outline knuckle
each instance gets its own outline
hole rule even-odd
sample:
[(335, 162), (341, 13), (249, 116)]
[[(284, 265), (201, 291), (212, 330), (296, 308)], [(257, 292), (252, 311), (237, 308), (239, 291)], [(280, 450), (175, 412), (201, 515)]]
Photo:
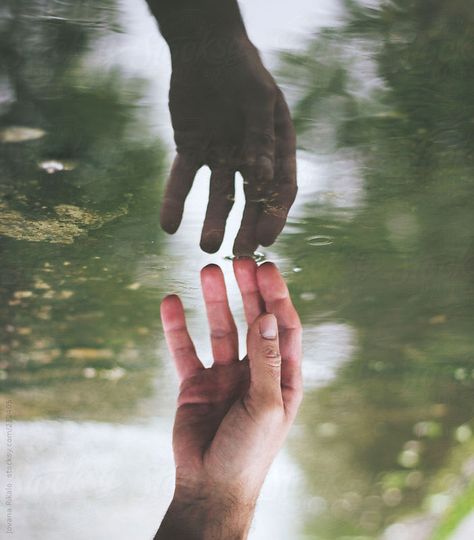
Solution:
[(243, 166), (249, 169), (255, 167), (256, 163), (256, 156), (253, 154), (247, 153), (249, 154), (244, 155), (243, 160)]
[(175, 145), (178, 153), (184, 155), (190, 159), (195, 159), (198, 157), (202, 159), (205, 147), (201, 136), (197, 133), (195, 133), (190, 130), (182, 130), (174, 129), (174, 135)]
[(296, 393), (290, 396), (290, 397), (287, 402), (287, 409), (293, 419), (297, 414), (299, 410), (303, 400), (303, 394), (302, 392), (300, 393)]
[(257, 177), (263, 179), (267, 180), (267, 181), (272, 179), (274, 175), (274, 171), (273, 162), (272, 158), (268, 154), (262, 153), (258, 160), (257, 165)]
[(264, 421), (267, 427), (278, 424), (282, 421), (283, 413), (283, 408), (281, 402), (276, 399), (266, 399), (264, 403), (261, 407), (260, 412), (261, 417)]
[(297, 196), (299, 189), (297, 184), (295, 184), (294, 183), (293, 188), (291, 195), (292, 201), (291, 199), (291, 203), (292, 205)]
[(276, 102), (278, 95), (278, 88), (272, 76), (267, 72), (260, 72), (259, 76), (251, 75), (246, 79), (244, 94), (244, 102), (250, 107), (255, 107), (255, 103), (262, 103), (266, 104), (273, 99)]
[(282, 389), (285, 396), (285, 402), (287, 402), (291, 410), (295, 412), (297, 411), (303, 400), (304, 396), (304, 388), (302, 375), (300, 367), (297, 373), (294, 377), (292, 377), (291, 383), (282, 385)]
[(296, 183), (292, 183), (288, 185), (287, 192), (288, 198), (295, 199), (298, 191), (298, 187)]
[(286, 218), (287, 214), (287, 209), (285, 206), (279, 205), (273, 202), (269, 201), (265, 204), (263, 211), (266, 215), (275, 217), (276, 218), (282, 219)]
[(279, 352), (276, 346), (272, 344), (268, 344), (270, 345), (265, 345), (262, 350), (262, 353), (265, 358), (272, 360), (272, 363), (280, 365), (281, 361), (280, 353)]
[(211, 333), (211, 339), (217, 341), (226, 339), (233, 335), (235, 333), (230, 329), (225, 329), (215, 328)]
[(258, 95), (261, 99), (270, 100), (276, 100), (278, 93), (276, 84), (270, 76), (264, 78), (260, 80), (256, 86), (256, 91)]
[(188, 357), (193, 354), (194, 350), (191, 346), (177, 346), (173, 351), (174, 356), (178, 359), (184, 359)]
[(270, 128), (266, 128), (262, 125), (260, 129), (256, 127), (249, 129), (246, 139), (245, 148), (251, 148), (253, 153), (257, 154), (256, 148), (258, 148), (258, 152), (268, 156), (268, 157), (273, 158), (273, 151), (276, 140), (274, 132)]
[(279, 382), (281, 377), (281, 356), (275, 357), (266, 357), (264, 362), (265, 367), (266, 377), (273, 382)]
[(294, 383), (294, 384), (290, 391), (290, 396), (293, 403), (298, 407), (301, 403), (303, 399), (304, 394), (303, 389), (303, 384), (301, 380), (297, 381), (299, 382)]
[(231, 200), (233, 201), (235, 193), (234, 186), (229, 184), (225, 182), (220, 182), (215, 180), (211, 185), (210, 194), (210, 198), (220, 199), (227, 200)]
[(265, 420), (265, 424), (277, 421), (281, 419), (283, 410), (282, 400), (277, 398), (275, 395), (263, 390), (250, 389), (249, 392), (244, 400), (247, 411), (255, 418), (259, 418)]

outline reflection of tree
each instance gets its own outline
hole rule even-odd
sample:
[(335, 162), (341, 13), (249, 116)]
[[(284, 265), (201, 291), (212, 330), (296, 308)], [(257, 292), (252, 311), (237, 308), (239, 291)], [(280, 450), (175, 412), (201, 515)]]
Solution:
[(137, 263), (143, 256), (160, 256), (157, 216), (159, 193), (157, 179), (161, 173), (164, 154), (158, 141), (149, 135), (143, 113), (134, 104), (141, 98), (142, 82), (125, 80), (120, 74), (96, 75), (79, 64), (88, 48), (114, 22), (114, 2), (42, 2), (18, 0), (8, 2), (0, 17), (0, 85), (9, 89), (12, 99), (0, 113), (0, 131), (22, 135), (25, 131), (12, 131), (12, 125), (36, 129), (39, 135), (31, 141), (0, 143), (1, 238), (0, 327), (2, 384), (15, 401), (16, 414), (27, 417), (39, 415), (114, 416), (133, 411), (132, 402), (151, 389), (149, 373), (153, 361), (154, 333), (157, 326), (157, 294), (145, 293), (136, 280)]
[[(474, 93), (474, 15), (469, 1), (453, 2), (400, 0), (369, 9), (347, 1), (347, 20), (342, 27), (324, 32), (312, 41), (303, 53), (285, 55), (285, 70), (300, 97), (293, 109), (305, 148), (318, 144), (327, 151), (350, 147), (360, 155), (365, 178), (365, 204), (350, 223), (340, 221), (328, 208), (313, 206), (313, 216), (300, 226), (300, 239), (330, 232), (335, 243), (318, 248), (310, 247), (301, 255), (293, 235), (286, 249), (304, 271), (294, 276), (294, 293), (316, 293), (315, 300), (300, 302), (303, 319), (314, 319), (314, 313), (333, 311), (332, 317), (350, 322), (359, 332), (359, 350), (328, 387), (308, 394), (306, 411), (307, 429), (299, 451), (315, 491), (326, 498), (330, 507), (310, 525), (317, 538), (338, 538), (345, 535), (378, 535), (382, 528), (399, 516), (416, 511), (426, 493), (428, 481), (443, 464), (455, 444), (453, 429), (474, 417), (473, 384), (474, 317), (472, 268), (474, 239), (474, 169), (473, 165)], [(360, 75), (373, 73), (371, 85)]]

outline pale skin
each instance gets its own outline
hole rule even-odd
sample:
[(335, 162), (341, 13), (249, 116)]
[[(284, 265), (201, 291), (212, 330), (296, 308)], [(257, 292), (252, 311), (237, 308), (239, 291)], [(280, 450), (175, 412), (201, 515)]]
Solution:
[(176, 467), (176, 485), (173, 500), (154, 540), (172, 539), (189, 540), (227, 540), (247, 538), (258, 496), (270, 466), (283, 443), (294, 420), (302, 398), (301, 363), (301, 325), (284, 281), (274, 264), (266, 263), (259, 267), (250, 259), (237, 259), (234, 263), (234, 271), (242, 296), (247, 324), (247, 355), (240, 361), (237, 330), (228, 303), (223, 274), (218, 266), (210, 265), (201, 270), (201, 279), (212, 343), (213, 365), (206, 369), (199, 359), (187, 330), (183, 307), (177, 296), (166, 296), (160, 308), (167, 342), (180, 380), (180, 388), (173, 435), (173, 444)]

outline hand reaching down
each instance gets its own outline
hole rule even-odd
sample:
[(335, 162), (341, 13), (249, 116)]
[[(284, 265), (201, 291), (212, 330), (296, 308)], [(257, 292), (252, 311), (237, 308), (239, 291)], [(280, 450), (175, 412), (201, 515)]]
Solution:
[(181, 222), (185, 200), (192, 186), (197, 171), (206, 164), (211, 170), (209, 200), (201, 238), (201, 249), (211, 253), (218, 250), (222, 241), (227, 218), (233, 204), (235, 173), (240, 172), (243, 177), (246, 203), (240, 229), (234, 242), (234, 254), (239, 255), (251, 255), (260, 244), (266, 246), (273, 243), (283, 228), (297, 192), (296, 175), (296, 144), (295, 133), (287, 104), (281, 91), (263, 64), (257, 50), (248, 37), (236, 0), (147, 0), (171, 51), (172, 65), (169, 104), (177, 151), (164, 196), (161, 213), (161, 226), (169, 233), (175, 233)]
[(201, 249), (211, 253), (218, 250), (223, 239), (226, 221), (234, 201), (236, 171), (243, 175), (246, 202), (240, 229), (234, 243), (234, 254), (239, 255), (251, 255), (260, 244), (266, 246), (273, 243), (285, 224), (288, 212), (296, 196), (296, 184), (295, 137), (291, 118), (283, 95), (263, 66), (256, 50), (249, 44), (245, 44), (239, 58), (229, 66), (201, 66), (194, 69), (174, 67), (170, 93), (170, 107), (177, 148), (177, 155), (169, 178), (161, 213), (161, 223), (166, 232), (174, 233), (181, 222), (185, 199), (192, 185), (197, 169), (206, 164), (211, 170), (209, 200), (201, 238)]

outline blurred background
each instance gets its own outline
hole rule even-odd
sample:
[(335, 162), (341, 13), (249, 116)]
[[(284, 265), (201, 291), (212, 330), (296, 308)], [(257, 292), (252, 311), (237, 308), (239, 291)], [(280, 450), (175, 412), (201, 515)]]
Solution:
[[(299, 195), (286, 229), (276, 244), (256, 257), (276, 261), (287, 280), (305, 329), (305, 401), (288, 442), (272, 469), (259, 502), (250, 540), (471, 540), (474, 536), (474, 14), (470, 0), (348, 0), (240, 1), (249, 32), (289, 99), (299, 137)], [(171, 437), (177, 381), (163, 342), (158, 305), (163, 294), (179, 292), (188, 308), (189, 324), (203, 359), (211, 357), (199, 284), (199, 268), (211, 261), (223, 266), (241, 330), (244, 319), (231, 269), (231, 247), (244, 205), (241, 184), (222, 249), (212, 258), (197, 247), (207, 199), (208, 171), (201, 171), (190, 196), (181, 228), (173, 238), (159, 230), (158, 208), (174, 147), (167, 106), (170, 55), (143, 0), (3, 0), (0, 10), (0, 375), (2, 413), (9, 436), (1, 454), (11, 493), (2, 493), (0, 522), (4, 531), (9, 517), (17, 540), (152, 539), (174, 488)]]

